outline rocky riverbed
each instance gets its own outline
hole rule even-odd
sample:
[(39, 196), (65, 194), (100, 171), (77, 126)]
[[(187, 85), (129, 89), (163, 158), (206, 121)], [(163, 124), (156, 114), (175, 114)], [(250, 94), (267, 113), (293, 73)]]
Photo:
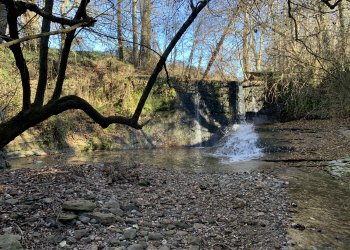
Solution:
[(130, 250), (145, 249), (278, 249), (285, 248), (289, 208), (284, 187), (287, 183), (276, 179), (269, 175), (256, 172), (248, 173), (199, 173), (170, 170), (136, 164), (104, 163), (73, 166), (61, 166), (26, 169), (9, 170), (1, 172), (0, 183), (0, 231), (0, 247), (7, 249), (5, 245), (13, 244), (14, 249), (93, 249), (126, 249)]

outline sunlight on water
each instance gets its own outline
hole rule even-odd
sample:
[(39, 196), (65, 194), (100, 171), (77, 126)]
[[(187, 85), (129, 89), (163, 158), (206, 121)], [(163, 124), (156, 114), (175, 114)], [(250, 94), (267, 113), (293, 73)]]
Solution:
[(224, 161), (233, 162), (250, 160), (258, 158), (263, 155), (262, 149), (257, 146), (258, 136), (254, 129), (254, 124), (236, 124), (230, 129), (226, 133), (224, 137), (218, 144), (217, 148), (214, 153), (215, 156), (222, 157), (224, 158)]

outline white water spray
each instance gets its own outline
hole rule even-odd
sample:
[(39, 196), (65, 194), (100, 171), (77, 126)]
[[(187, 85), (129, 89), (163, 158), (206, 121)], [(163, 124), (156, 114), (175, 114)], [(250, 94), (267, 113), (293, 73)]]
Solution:
[(254, 124), (248, 124), (244, 123), (242, 124), (235, 124), (226, 134), (222, 140), (220, 140), (218, 148), (215, 151), (213, 155), (225, 158), (226, 161), (232, 162), (243, 161), (255, 159), (261, 157), (263, 153), (261, 148), (257, 147), (258, 136), (254, 130)]
[(237, 116), (239, 120), (239, 124), (235, 124), (229, 129), (225, 133), (225, 135), (219, 142), (214, 153), (215, 156), (221, 157), (230, 162), (246, 161), (258, 158), (263, 155), (262, 149), (257, 146), (258, 139), (258, 135), (255, 131), (253, 124), (247, 124), (245, 121), (245, 99), (244, 90), (242, 85), (238, 86), (237, 101)]
[(222, 140), (220, 140), (218, 148), (215, 151), (214, 155), (225, 158), (229, 162), (233, 162), (251, 160), (261, 157), (263, 153), (261, 148), (257, 147), (258, 137), (254, 130), (254, 124), (235, 124), (226, 134)]

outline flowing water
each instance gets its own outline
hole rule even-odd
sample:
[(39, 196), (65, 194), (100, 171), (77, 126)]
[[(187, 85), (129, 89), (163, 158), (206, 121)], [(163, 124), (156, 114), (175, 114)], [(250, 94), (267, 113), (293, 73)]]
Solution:
[(258, 136), (254, 128), (253, 124), (242, 123), (240, 124), (236, 124), (226, 132), (222, 140), (218, 143), (217, 148), (213, 155), (224, 158), (224, 162), (235, 162), (246, 161), (250, 160), (257, 159), (263, 155), (262, 149), (258, 147)]
[(277, 177), (290, 181), (286, 188), (289, 195), (289, 199), (296, 204), (295, 212), (291, 214), (293, 222), (302, 224), (307, 228), (302, 231), (293, 228), (289, 228), (290, 249), (350, 249), (350, 175), (339, 177), (330, 174), (319, 167), (320, 163), (316, 162), (308, 165), (295, 167), (279, 162), (268, 162), (263, 159), (273, 159), (281, 154), (288, 154), (288, 152), (279, 152), (280, 149), (288, 149), (288, 139), (279, 133), (265, 131), (260, 134), (260, 145), (268, 145), (272, 150), (264, 150), (257, 147), (258, 137), (255, 133), (253, 125), (243, 124), (232, 128), (214, 148), (191, 148), (171, 149), (107, 151), (73, 154), (66, 154), (41, 157), (31, 157), (16, 159), (12, 159), (11, 163), (14, 168), (50, 166), (62, 164), (76, 164), (120, 161), (127, 162), (136, 162), (156, 167), (176, 169), (182, 171), (209, 172), (244, 171), (261, 170), (274, 173)]

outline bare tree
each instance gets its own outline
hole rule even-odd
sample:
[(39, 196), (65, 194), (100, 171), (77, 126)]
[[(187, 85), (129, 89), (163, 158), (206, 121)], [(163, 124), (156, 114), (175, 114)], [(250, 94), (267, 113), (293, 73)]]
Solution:
[(211, 54), (211, 56), (209, 60), (206, 68), (202, 77), (202, 79), (206, 79), (215, 60), (223, 44), (225, 39), (228, 34), (234, 19), (234, 17), (229, 17), (229, 19), (220, 38)]
[[(143, 127), (139, 123), (140, 116), (146, 101), (156, 81), (158, 75), (162, 70), (170, 53), (180, 39), (202, 10), (211, 0), (198, 1), (195, 5), (191, 0), (191, 13), (171, 41), (160, 58), (144, 89), (134, 113), (131, 117), (117, 116), (104, 116), (95, 109), (85, 100), (75, 95), (61, 96), (67, 67), (69, 54), (73, 40), (75, 36), (77, 28), (91, 26), (97, 21), (87, 15), (87, 7), (90, 0), (81, 0), (78, 8), (75, 13), (74, 18), (70, 19), (53, 15), (49, 10), (49, 5), (52, 0), (46, 0), (46, 5), (44, 10), (40, 8), (36, 4), (25, 2), (9, 0), (0, 0), (0, 4), (5, 4), (7, 9), (7, 19), (9, 26), (9, 36), (5, 40), (11, 40), (10, 44), (1, 44), (0, 47), (4, 47), (9, 46), (15, 58), (16, 64), (21, 76), (23, 97), (22, 102), (22, 110), (12, 118), (0, 124), (0, 150), (16, 137), (29, 128), (47, 119), (52, 116), (57, 115), (67, 110), (73, 109), (77, 109), (81, 110), (102, 127), (105, 128), (114, 123), (127, 125), (140, 130)], [(44, 22), (50, 21), (71, 27), (66, 36), (61, 54), (59, 70), (53, 94), (47, 103), (40, 103), (44, 98), (45, 91), (37, 91), (36, 102), (31, 103), (31, 92), (30, 77), (26, 61), (24, 57), (20, 42), (24, 40), (19, 37), (17, 21), (18, 18), (27, 11), (31, 11), (42, 17)], [(40, 68), (39, 75), (44, 75), (47, 69), (45, 66)], [(43, 52), (47, 49), (45, 40), (41, 40)], [(44, 89), (44, 82), (40, 82), (41, 89)], [(46, 32), (42, 36), (50, 35), (50, 32)], [(41, 59), (45, 58), (45, 55), (40, 55)], [(45, 27), (44, 31), (48, 31)]]

